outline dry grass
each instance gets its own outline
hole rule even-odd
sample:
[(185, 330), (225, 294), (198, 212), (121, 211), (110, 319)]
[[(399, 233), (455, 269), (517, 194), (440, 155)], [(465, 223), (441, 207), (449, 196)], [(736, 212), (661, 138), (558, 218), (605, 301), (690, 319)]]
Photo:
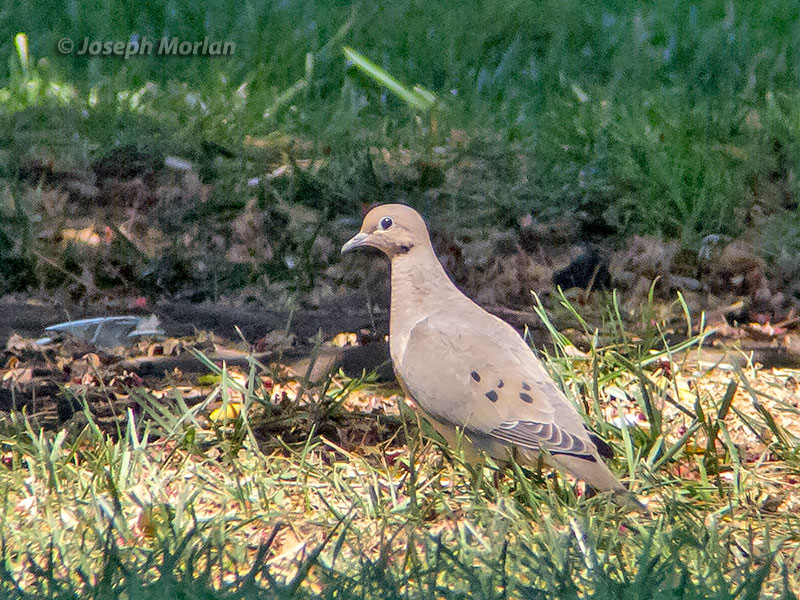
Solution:
[(575, 353), (556, 338), (556, 355), (548, 362), (567, 392), (585, 408), (588, 421), (617, 447), (614, 468), (649, 505), (650, 514), (628, 514), (600, 496), (585, 498), (581, 485), (558, 473), (474, 470), (420, 434), (425, 428), (391, 387), (334, 376), (322, 390), (294, 381), (264, 385), (274, 377), (253, 360), (250, 370), (238, 374), (208, 363), (219, 378), (200, 403), (189, 408), (174, 392), (158, 399), (149, 390), (131, 390), (145, 410), (129, 411), (118, 436), (101, 432), (87, 407), (83, 428), (48, 432), (34, 430), (23, 414), (12, 414), (4, 422), (0, 484), (3, 500), (1, 586), (8, 597), (153, 597), (172, 594), (182, 598), (287, 597), (432, 598), (791, 598), (800, 563), (797, 389), (800, 371), (738, 367), (733, 354), (715, 364), (705, 363), (700, 336), (674, 350), (644, 348), (630, 336), (625, 343)]

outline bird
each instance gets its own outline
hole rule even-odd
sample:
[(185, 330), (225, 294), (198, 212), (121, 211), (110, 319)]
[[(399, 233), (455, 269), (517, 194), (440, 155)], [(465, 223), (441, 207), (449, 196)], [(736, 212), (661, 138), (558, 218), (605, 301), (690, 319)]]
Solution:
[(359, 232), (342, 246), (341, 253), (367, 246), (381, 250), (391, 260), (391, 288), (389, 346), (393, 366), (399, 385), (448, 444), (461, 444), (467, 462), (479, 461), (483, 451), (501, 464), (508, 464), (512, 457), (523, 466), (535, 466), (541, 460), (572, 474), (596, 490), (610, 492), (620, 505), (643, 506), (620, 482), (600, 457), (611, 448), (588, 430), (583, 419), (549, 375), (528, 344), (512, 326), (481, 308), (457, 288), (435, 255), (424, 219), (414, 208), (401, 204), (377, 205), (366, 214)]

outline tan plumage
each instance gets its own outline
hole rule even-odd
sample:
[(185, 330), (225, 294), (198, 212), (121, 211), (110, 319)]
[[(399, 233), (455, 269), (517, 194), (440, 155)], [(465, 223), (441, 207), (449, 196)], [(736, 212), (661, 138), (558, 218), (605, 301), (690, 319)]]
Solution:
[(506, 461), (512, 451), (519, 462), (533, 464), (544, 448), (548, 460), (599, 490), (610, 491), (623, 498), (630, 495), (602, 461), (581, 417), (548, 375), (540, 362), (517, 332), (507, 323), (485, 311), (459, 291), (446, 274), (435, 254), (424, 222), (417, 212), (405, 205), (389, 204), (376, 207), (366, 215), (360, 232), (343, 246), (342, 252), (364, 245), (376, 247), (388, 255), (391, 263), (390, 351), (396, 374), (405, 392), (412, 397), (438, 431), (451, 442), (457, 439), (456, 428), (461, 429), (469, 443), (500, 461)]

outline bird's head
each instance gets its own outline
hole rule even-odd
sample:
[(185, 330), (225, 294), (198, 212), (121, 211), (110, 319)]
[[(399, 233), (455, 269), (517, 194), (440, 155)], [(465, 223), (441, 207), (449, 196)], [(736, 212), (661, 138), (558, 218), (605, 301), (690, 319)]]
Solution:
[(407, 253), (417, 247), (430, 244), (427, 228), (421, 216), (413, 209), (407, 206), (399, 204), (385, 204), (373, 208), (364, 218), (360, 232), (353, 237), (343, 245), (341, 252), (344, 253), (357, 247), (368, 246), (374, 247), (382, 251), (391, 258)]

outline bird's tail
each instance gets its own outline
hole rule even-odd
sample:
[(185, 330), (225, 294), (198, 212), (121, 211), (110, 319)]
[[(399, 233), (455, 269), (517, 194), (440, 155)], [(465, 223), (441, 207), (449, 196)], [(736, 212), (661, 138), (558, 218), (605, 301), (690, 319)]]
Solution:
[(576, 477), (584, 481), (589, 485), (599, 491), (612, 491), (614, 501), (622, 507), (631, 510), (647, 511), (646, 507), (639, 501), (634, 494), (628, 491), (599, 457), (595, 457), (594, 461), (574, 456), (563, 454), (550, 456), (550, 461)]

